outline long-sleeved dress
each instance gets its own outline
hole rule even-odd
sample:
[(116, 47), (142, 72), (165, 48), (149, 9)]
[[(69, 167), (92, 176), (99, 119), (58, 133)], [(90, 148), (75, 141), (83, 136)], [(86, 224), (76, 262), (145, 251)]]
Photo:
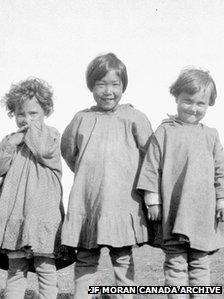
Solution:
[(224, 239), (223, 224), (216, 221), (216, 205), (217, 201), (224, 198), (224, 156), (223, 149), (220, 143), (217, 131), (202, 124), (194, 125), (183, 123), (171, 117), (163, 122), (158, 128), (153, 136), (141, 170), (137, 188), (160, 194), (162, 199), (162, 211), (163, 215), (162, 228), (162, 238), (157, 236), (157, 240), (163, 239), (163, 247), (167, 244), (178, 244), (181, 239), (189, 242), (191, 248), (204, 251), (213, 251), (224, 246)]
[(121, 247), (146, 242), (148, 239), (146, 220), (142, 209), (143, 201), (142, 197), (135, 191), (136, 182), (140, 165), (152, 132), (151, 126), (146, 116), (128, 104), (124, 105), (119, 105), (115, 111), (104, 112), (99, 110), (95, 107), (77, 113), (62, 135), (61, 147), (62, 155), (70, 168), (74, 173), (74, 179), (72, 188), (70, 193), (68, 209), (63, 226), (62, 233), (62, 243), (72, 247), (95, 248), (99, 245), (107, 245), (115, 247)]
[(62, 200), (61, 171), (60, 144), (59, 134), (56, 129), (45, 125), (38, 122), (34, 122), (27, 131), (25, 135), (24, 142), (18, 146), (11, 145), (8, 141), (10, 136), (6, 136), (0, 144), (0, 176), (4, 176), (4, 182), (1, 189), (0, 202), (0, 248), (10, 251), (17, 251), (27, 246), (31, 248), (34, 254), (51, 254), (55, 252), (56, 248), (60, 241), (60, 232), (64, 215)]

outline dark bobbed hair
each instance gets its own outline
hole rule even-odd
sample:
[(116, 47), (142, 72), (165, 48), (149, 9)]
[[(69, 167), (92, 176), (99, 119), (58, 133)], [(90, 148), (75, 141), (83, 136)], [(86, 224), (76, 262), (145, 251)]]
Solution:
[(211, 93), (209, 103), (210, 106), (213, 106), (215, 104), (215, 100), (217, 96), (217, 92), (215, 83), (209, 72), (198, 68), (197, 68), (188, 67), (183, 69), (177, 79), (170, 87), (170, 93), (176, 98), (183, 92), (187, 93), (191, 95), (192, 95), (198, 92), (203, 88), (205, 89), (209, 87), (211, 84)]
[(116, 55), (112, 53), (106, 53), (108, 54), (98, 56), (90, 62), (90, 63), (87, 68), (86, 73), (86, 79), (87, 85), (91, 93), (93, 89), (96, 81), (100, 80), (106, 75), (108, 71), (114, 70), (116, 72), (117, 76), (119, 76), (122, 82), (123, 88), (123, 92), (125, 91), (128, 83), (128, 77), (126, 67), (124, 63), (116, 57)]
[(13, 118), (15, 111), (16, 107), (22, 106), (24, 102), (31, 99), (35, 97), (40, 105), (44, 112), (45, 116), (49, 116), (53, 110), (53, 92), (51, 86), (47, 82), (43, 80), (38, 78), (33, 77), (25, 80), (12, 85), (8, 93), (2, 98), (1, 102), (6, 106), (6, 110), (8, 110), (8, 115)]

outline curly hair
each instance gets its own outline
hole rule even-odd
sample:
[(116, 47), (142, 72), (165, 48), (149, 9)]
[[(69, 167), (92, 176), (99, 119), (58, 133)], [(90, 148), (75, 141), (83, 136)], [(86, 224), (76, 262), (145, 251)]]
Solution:
[(31, 99), (35, 97), (40, 105), (44, 112), (45, 116), (49, 116), (53, 110), (53, 92), (51, 86), (44, 80), (34, 77), (26, 79), (28, 80), (21, 81), (16, 84), (12, 84), (10, 89), (8, 93), (3, 97), (2, 102), (6, 107), (6, 110), (8, 110), (8, 115), (13, 118), (15, 111), (16, 107), (22, 106), (24, 102)]
[(106, 75), (108, 71), (113, 70), (115, 70), (117, 75), (119, 76), (122, 82), (123, 86), (123, 92), (124, 92), (127, 86), (128, 82), (128, 77), (126, 68), (125, 64), (112, 53), (106, 53), (108, 54), (98, 56), (90, 62), (90, 63), (87, 68), (86, 73), (86, 82), (89, 89), (92, 92), (93, 89), (96, 81), (100, 80)]
[(209, 72), (210, 71), (206, 71), (199, 68), (189, 67), (185, 67), (181, 72), (177, 79), (170, 87), (170, 94), (174, 96), (176, 98), (183, 92), (185, 92), (191, 95), (195, 94), (201, 90), (201, 88), (206, 88), (210, 85), (212, 86), (209, 104), (211, 106), (215, 104), (215, 100), (217, 96), (217, 92), (215, 83)]

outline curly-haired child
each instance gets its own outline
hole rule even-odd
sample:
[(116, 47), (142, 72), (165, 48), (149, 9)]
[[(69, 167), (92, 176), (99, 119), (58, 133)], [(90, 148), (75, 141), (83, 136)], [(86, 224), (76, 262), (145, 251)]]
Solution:
[(55, 253), (60, 242), (60, 231), (64, 213), (62, 200), (60, 144), (59, 132), (54, 128), (45, 125), (44, 118), (50, 115), (53, 110), (53, 93), (49, 85), (44, 81), (37, 78), (31, 78), (13, 85), (3, 99), (10, 117), (14, 116), (18, 130), (6, 136), (0, 144), (0, 176), (4, 176), (4, 182), (1, 189), (0, 202), (0, 238), (1, 250), (8, 254), (9, 267), (6, 288), (6, 299), (23, 298), (25, 292), (30, 259), (34, 259), (34, 267), (38, 276), (39, 288), (39, 298), (55, 299), (57, 295), (57, 275), (55, 263)]

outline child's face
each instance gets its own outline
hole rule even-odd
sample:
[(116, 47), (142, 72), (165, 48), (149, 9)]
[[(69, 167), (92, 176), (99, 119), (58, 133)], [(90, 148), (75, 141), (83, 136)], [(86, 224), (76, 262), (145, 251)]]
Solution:
[(197, 124), (205, 115), (208, 107), (211, 94), (211, 86), (209, 86), (205, 89), (202, 89), (198, 92), (192, 95), (191, 95), (187, 93), (183, 92), (176, 98), (177, 106), (178, 118), (182, 121), (186, 123), (193, 124)]
[(118, 104), (122, 96), (123, 90), (123, 85), (121, 80), (114, 70), (110, 70), (101, 80), (95, 82), (95, 85), (92, 92), (93, 92), (93, 96), (99, 108), (105, 111), (109, 111), (114, 109)]
[(34, 96), (32, 99), (28, 100), (25, 101), (22, 106), (16, 107), (15, 112), (15, 117), (17, 126), (20, 128), (24, 126), (28, 125), (33, 121), (38, 121), (42, 123), (44, 119), (45, 114), (42, 108)]

